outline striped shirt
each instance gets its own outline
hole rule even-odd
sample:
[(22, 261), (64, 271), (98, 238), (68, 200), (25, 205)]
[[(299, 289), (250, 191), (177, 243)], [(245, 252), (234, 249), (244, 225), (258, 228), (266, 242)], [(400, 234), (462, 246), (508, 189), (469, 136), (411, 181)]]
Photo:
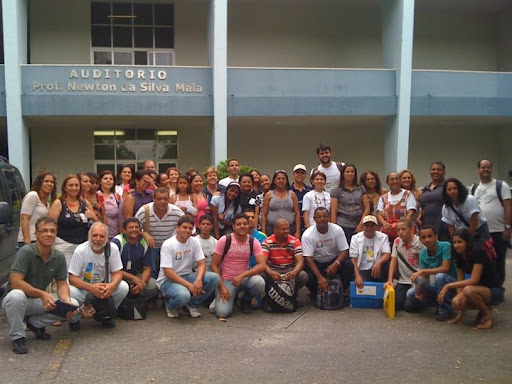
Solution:
[[(160, 248), (165, 240), (166, 240), (175, 234), (175, 232), (179, 218), (184, 215), (183, 211), (178, 207), (172, 204), (168, 204), (168, 208), (166, 214), (160, 219), (155, 213), (153, 208), (154, 204), (153, 202), (146, 205), (149, 207), (149, 234), (155, 239), (155, 248)], [(146, 217), (144, 206), (142, 206), (135, 215), (135, 216), (140, 222), (143, 229), (145, 225)]]
[(289, 234), (285, 244), (279, 244), (274, 234), (264, 240), (262, 246), (263, 254), (267, 259), (268, 267), (279, 266), (281, 267), (294, 265), (296, 262), (295, 255), (302, 255), (302, 249), (300, 240)]

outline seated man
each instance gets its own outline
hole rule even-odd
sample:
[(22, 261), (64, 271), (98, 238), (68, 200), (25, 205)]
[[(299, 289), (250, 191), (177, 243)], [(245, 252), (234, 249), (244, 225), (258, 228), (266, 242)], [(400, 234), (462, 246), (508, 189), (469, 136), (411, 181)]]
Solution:
[[(179, 310), (184, 306), (188, 306), (188, 310), (191, 317), (196, 318), (201, 316), (198, 308), (215, 290), (220, 282), (217, 274), (206, 271), (205, 257), (198, 239), (191, 236), (194, 229), (194, 219), (187, 215), (183, 215), (178, 221), (175, 235), (163, 243), (161, 250), (161, 261), (157, 284), (161, 291), (165, 302), (166, 310), (168, 318), (178, 318)], [(197, 272), (192, 271), (197, 262)]]
[(393, 285), (393, 280), (398, 265), (398, 270), (399, 274), (398, 281), (395, 287), (395, 308), (398, 310), (403, 309), (407, 292), (412, 286), (411, 275), (419, 269), (419, 254), (421, 250), (425, 248), (419, 237), (412, 233), (413, 223), (409, 220), (404, 218), (399, 221), (396, 228), (398, 236), (395, 240), (393, 244), (389, 269), (387, 285)]
[(295, 289), (297, 290), (305, 286), (308, 279), (307, 273), (303, 270), (304, 262), (300, 240), (290, 235), (290, 226), (287, 220), (281, 218), (276, 220), (274, 228), (274, 234), (264, 240), (262, 247), (264, 255), (267, 261), (265, 273), (268, 277), (274, 280), (290, 280), (295, 278)]
[(314, 213), (314, 217), (315, 225), (307, 228), (302, 237), (302, 248), (306, 266), (306, 270), (308, 277), (307, 285), (310, 291), (310, 297), (315, 302), (318, 286), (326, 293), (328, 289), (328, 281), (326, 277), (334, 277), (337, 275), (341, 277), (344, 289), (348, 287), (352, 274), (352, 264), (348, 258), (348, 244), (343, 229), (339, 226), (329, 222), (330, 218), (328, 210), (324, 207), (318, 207)]
[(140, 222), (135, 217), (126, 219), (123, 223), (123, 234), (119, 234), (111, 240), (119, 249), (123, 266), (122, 272), (123, 280), (129, 284), (130, 290), (125, 301), (136, 298), (147, 301), (156, 296), (158, 292), (156, 285), (156, 281), (151, 275), (151, 265), (152, 267), (151, 253), (145, 240), (142, 236)]
[[(99, 299), (113, 298), (114, 305), (117, 309), (129, 292), (129, 285), (123, 280), (122, 265), (119, 249), (108, 241), (108, 229), (106, 225), (100, 222), (94, 222), (89, 229), (89, 240), (79, 245), (74, 252), (68, 269), (71, 295), (75, 299), (82, 305), (86, 300), (89, 293)], [(72, 331), (76, 331), (80, 330), (80, 315), (76, 315), (70, 321), (69, 327)], [(101, 320), (101, 326), (108, 328), (115, 328), (115, 323), (113, 319)], [(109, 275), (106, 274), (105, 253), (104, 251), (107, 246), (110, 250), (110, 255), (108, 258), (108, 263)]]
[(349, 254), (354, 266), (355, 285), (361, 289), (364, 285), (364, 281), (382, 282), (386, 281), (388, 273), (388, 265), (390, 258), (390, 248), (388, 236), (381, 232), (377, 231), (378, 222), (376, 217), (372, 215), (368, 215), (363, 218), (363, 231), (352, 236)]
[[(420, 269), (416, 272), (412, 273), (411, 280), (414, 285), (407, 291), (404, 307), (408, 312), (416, 312), (424, 305), (433, 305), (437, 304), (437, 297), (446, 284), (456, 281), (456, 263), (452, 262), (451, 253), (451, 244), (447, 242), (438, 241), (438, 236), (433, 226), (425, 225), (420, 229), (420, 241), (427, 247), (420, 252)], [(451, 306), (452, 291), (445, 295), (443, 303), (439, 304), (436, 319), (440, 321), (448, 320), (456, 314)]]
[[(42, 217), (37, 220), (35, 227), (36, 242), (23, 247), (18, 251), (11, 268), (10, 277), (1, 306), (6, 315), (9, 326), (9, 334), (13, 347), (13, 352), (17, 354), (24, 354), (28, 352), (25, 336), (26, 328), (23, 322), (26, 317), (26, 327), (35, 333), (36, 338), (45, 340), (50, 339), (51, 335), (45, 331), (45, 326), (63, 318), (47, 313), (57, 308), (55, 301), (57, 297), (62, 301), (78, 306), (78, 302), (70, 298), (70, 293), (67, 281), (66, 261), (64, 255), (59, 251), (52, 249), (57, 235), (57, 222), (51, 217)], [(57, 296), (44, 291), (54, 278), (56, 280), (57, 288)], [(73, 313), (68, 313), (69, 318)]]
[[(249, 234), (249, 222), (248, 217), (241, 213), (236, 215), (233, 220), (233, 233), (223, 237), (218, 241), (212, 261), (211, 269), (220, 276), (220, 283), (216, 293), (215, 306), (215, 312), (217, 316), (223, 318), (227, 317), (232, 314), (234, 302), (240, 290), (244, 292), (241, 302), (242, 306), (242, 312), (248, 314), (252, 313), (251, 299), (264, 292), (265, 284), (264, 279), (260, 276), (265, 270), (265, 261), (260, 243)], [(256, 264), (252, 269), (249, 265), (251, 254), (255, 255)]]

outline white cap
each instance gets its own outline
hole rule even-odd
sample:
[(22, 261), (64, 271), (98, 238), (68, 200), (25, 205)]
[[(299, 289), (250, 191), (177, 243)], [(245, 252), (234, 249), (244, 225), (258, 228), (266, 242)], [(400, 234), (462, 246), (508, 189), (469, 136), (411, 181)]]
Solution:
[(293, 172), (296, 172), (298, 170), (303, 170), (305, 172), (307, 171), (305, 165), (301, 164), (298, 164), (293, 168)]

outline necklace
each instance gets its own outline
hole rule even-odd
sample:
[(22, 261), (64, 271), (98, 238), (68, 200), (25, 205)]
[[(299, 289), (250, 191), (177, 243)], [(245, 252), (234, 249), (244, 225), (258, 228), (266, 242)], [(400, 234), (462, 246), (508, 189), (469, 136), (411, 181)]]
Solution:
[(373, 199), (377, 194), (377, 192), (375, 192), (372, 194), (371, 194), (368, 192), (366, 193), (369, 198), (370, 199), (374, 200)]

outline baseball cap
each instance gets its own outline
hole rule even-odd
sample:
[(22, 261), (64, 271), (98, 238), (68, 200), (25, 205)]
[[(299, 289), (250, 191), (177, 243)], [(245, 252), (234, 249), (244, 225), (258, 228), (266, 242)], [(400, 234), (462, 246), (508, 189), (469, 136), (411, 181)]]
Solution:
[(378, 225), (378, 222), (376, 217), (372, 215), (368, 215), (363, 218), (363, 224), (370, 222), (375, 223), (373, 224)]
[(293, 172), (296, 172), (298, 170), (304, 170), (302, 171), (306, 172), (306, 168), (305, 165), (298, 163), (300, 164), (295, 165), (294, 169), (293, 167)]

